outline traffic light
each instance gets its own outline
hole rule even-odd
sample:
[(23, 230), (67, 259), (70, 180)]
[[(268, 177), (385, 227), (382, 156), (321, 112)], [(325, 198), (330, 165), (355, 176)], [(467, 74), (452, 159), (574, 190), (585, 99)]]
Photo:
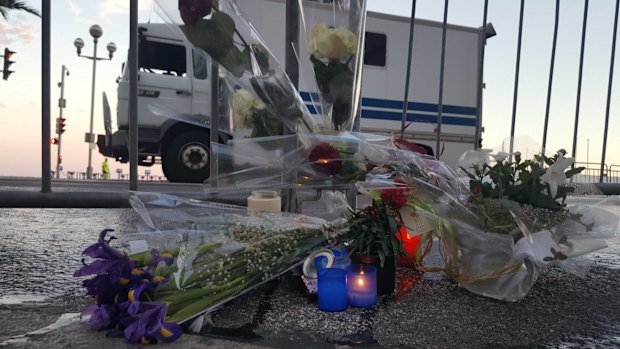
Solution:
[(50, 143), (55, 145), (58, 144), (58, 140), (55, 136), (54, 138), (51, 138)]
[(10, 59), (15, 52), (11, 51), (7, 48), (4, 49), (3, 62), (3, 71), (2, 69), (3, 74), (3, 78), (4, 80), (8, 80), (9, 75), (15, 71), (10, 71), (10, 66), (15, 62), (10, 60)]
[(65, 125), (66, 119), (64, 118), (57, 118), (56, 132), (59, 136), (60, 135), (65, 132), (65, 128), (66, 124)]

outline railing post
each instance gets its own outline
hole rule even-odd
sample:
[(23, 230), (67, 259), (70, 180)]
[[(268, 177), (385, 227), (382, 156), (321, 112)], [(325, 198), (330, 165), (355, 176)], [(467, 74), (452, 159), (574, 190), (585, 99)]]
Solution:
[(440, 148), (441, 142), (441, 137), (443, 105), (443, 89), (444, 83), (445, 61), (446, 40), (447, 32), (447, 21), (449, 5), (449, 0), (445, 0), (444, 5), (444, 12), (442, 28), (442, 44), (441, 49), (440, 70), (439, 85), (438, 108), (437, 120), (436, 137), (436, 147), (435, 151), (436, 159), (440, 159), (439, 158), (441, 154)]
[[(613, 28), (612, 43), (609, 76), (607, 96), (606, 109), (604, 132), (603, 141), (603, 146), (601, 164), (605, 164), (607, 142), (609, 122), (609, 118), (610, 110), (613, 81), (614, 66), (617, 34), (618, 20), (620, 0), (616, 0), (615, 13), (614, 23)], [(602, 183), (603, 177), (603, 169), (601, 166), (600, 180)]]
[[(520, 7), (519, 26), (518, 33), (517, 52), (515, 72), (515, 78), (513, 96), (513, 104), (512, 117), (510, 139), (510, 145), (509, 152), (511, 155), (514, 151), (514, 139), (515, 133), (516, 119), (518, 96), (519, 76), (520, 68), (521, 46), (522, 40), (523, 24), (524, 8), (525, 0), (521, 0)], [(512, 161), (512, 154), (510, 157)]]
[(403, 104), (401, 124), (401, 131), (400, 138), (404, 140), (404, 135), (406, 127), (407, 112), (408, 106), (408, 99), (410, 82), (411, 74), (412, 56), (414, 35), (414, 27), (416, 7), (416, 0), (412, 0), (412, 6), (410, 22), (409, 38), (408, 53), (406, 74)]
[(542, 146), (544, 152), (546, 148), (548, 127), (550, 108), (552, 89), (553, 78), (555, 58), (558, 32), (559, 20), (560, 0), (556, 0), (554, 30), (552, 48), (550, 67), (549, 76), (545, 117), (543, 133), (543, 137)]

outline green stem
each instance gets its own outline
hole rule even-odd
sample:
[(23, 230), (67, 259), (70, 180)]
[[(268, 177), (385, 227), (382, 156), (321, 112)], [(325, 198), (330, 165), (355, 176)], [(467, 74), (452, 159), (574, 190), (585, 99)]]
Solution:
[(249, 279), (236, 287), (230, 287), (225, 291), (209, 297), (205, 297), (190, 304), (167, 316), (167, 321), (180, 323), (189, 319), (203, 312), (218, 302), (223, 300), (247, 288), (255, 282), (259, 280), (261, 274), (257, 273), (257, 274), (249, 276)]

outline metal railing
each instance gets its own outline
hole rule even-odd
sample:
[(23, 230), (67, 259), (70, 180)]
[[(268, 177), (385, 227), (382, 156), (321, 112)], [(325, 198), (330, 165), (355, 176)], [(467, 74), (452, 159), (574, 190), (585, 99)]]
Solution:
[(603, 170), (602, 175), (603, 180), (601, 182), (601, 164), (597, 163), (577, 162), (575, 164), (576, 167), (585, 167), (585, 169), (579, 174), (572, 177), (572, 183), (620, 183), (620, 165), (609, 165), (605, 164), (602, 166)]
[[(42, 109), (41, 113), (42, 117), (42, 192), (49, 192), (51, 188), (50, 147), (49, 143), (50, 127), (50, 76), (49, 72), (50, 58), (50, 18), (51, 0), (42, 0)], [(137, 190), (137, 122), (136, 118), (137, 112), (137, 69), (130, 68), (135, 73), (131, 76), (130, 97), (130, 114), (133, 118), (130, 122), (130, 190)], [(610, 6), (609, 11), (615, 13), (613, 21), (608, 83), (605, 90), (607, 95), (605, 113), (605, 126), (602, 139), (603, 147), (601, 163), (605, 163), (611, 99), (618, 21), (618, 15), (620, 8), (620, 0), (614, 0), (615, 7)], [(585, 181), (594, 182), (595, 173), (598, 172), (599, 182), (616, 183), (620, 182), (620, 165), (602, 166), (598, 164), (588, 163), (584, 172), (580, 177)], [(518, 97), (518, 90), (520, 55), (522, 40), (525, 0), (521, 0), (519, 21), (517, 51), (515, 70), (511, 136), (514, 136), (514, 127)], [(130, 0), (130, 67), (137, 64), (137, 0)], [(581, 41), (579, 77), (579, 84), (581, 84), (581, 74), (587, 29), (587, 21), (589, 1), (583, 0), (583, 19)], [(547, 87), (547, 102), (545, 110), (545, 117), (549, 112), (549, 100), (552, 93), (552, 89), (555, 55), (552, 53), (549, 68), (549, 79)], [(576, 143), (579, 123), (580, 101), (580, 87), (577, 97), (572, 156), (577, 157)], [(559, 0), (555, 4), (554, 19), (553, 43), (550, 47), (554, 50), (558, 34), (557, 23), (563, 19), (559, 11)], [(442, 135), (441, 123), (443, 90), (440, 88), (438, 100), (439, 110), (438, 109), (437, 146)], [(494, 1), (490, 3), (485, 0), (484, 6), (480, 8), (483, 25), (482, 29), (486, 27), (487, 17), (487, 6), (494, 6), (504, 2)], [(446, 41), (445, 34), (449, 9), (449, 0), (444, 0), (443, 17), (442, 25), (443, 29), (442, 41)], [(439, 80), (443, 83), (444, 65), (443, 58), (438, 75)], [(542, 144), (546, 144), (547, 130), (547, 121), (546, 119)], [(416, 2), (412, 0), (412, 14), (415, 14)], [(481, 45), (481, 57), (484, 57), (484, 45)], [(445, 52), (445, 44), (442, 44), (442, 57)], [(483, 117), (478, 114), (478, 123)], [(529, 1), (528, 6), (537, 2)], [(410, 45), (412, 50), (419, 49)], [(476, 138), (481, 137), (477, 131)], [(409, 35), (412, 42), (413, 35)], [(528, 46), (528, 41), (523, 43)], [(402, 115), (406, 115), (405, 109)]]

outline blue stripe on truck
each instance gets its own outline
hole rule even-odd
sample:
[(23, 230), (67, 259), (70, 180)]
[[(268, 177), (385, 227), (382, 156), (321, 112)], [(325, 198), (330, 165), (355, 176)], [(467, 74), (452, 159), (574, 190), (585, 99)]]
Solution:
[[(391, 112), (366, 109), (362, 108), (362, 118), (372, 119), (391, 120), (398, 121), (402, 120), (402, 112)], [(442, 116), (442, 124), (461, 126), (476, 126), (476, 119), (468, 118), (449, 116)], [(437, 116), (417, 113), (407, 113), (407, 122), (437, 123)]]
[[(400, 121), (402, 118), (403, 101), (372, 98), (362, 98), (362, 118)], [(462, 126), (476, 126), (476, 119), (469, 117), (450, 116), (442, 115), (442, 124)], [(443, 112), (451, 114), (457, 114), (471, 116), (476, 116), (476, 108), (460, 106), (443, 105)], [(408, 102), (408, 111), (417, 111), (438, 113), (438, 105), (434, 104), (413, 102)], [(407, 122), (437, 123), (437, 116), (417, 113), (407, 113)], [(317, 108), (308, 102), (316, 101), (320, 100), (318, 94), (314, 93), (312, 95), (308, 92), (300, 92), (301, 96), (312, 114), (317, 114)], [(368, 108), (373, 108), (394, 109), (399, 111), (386, 111), (371, 109)]]

